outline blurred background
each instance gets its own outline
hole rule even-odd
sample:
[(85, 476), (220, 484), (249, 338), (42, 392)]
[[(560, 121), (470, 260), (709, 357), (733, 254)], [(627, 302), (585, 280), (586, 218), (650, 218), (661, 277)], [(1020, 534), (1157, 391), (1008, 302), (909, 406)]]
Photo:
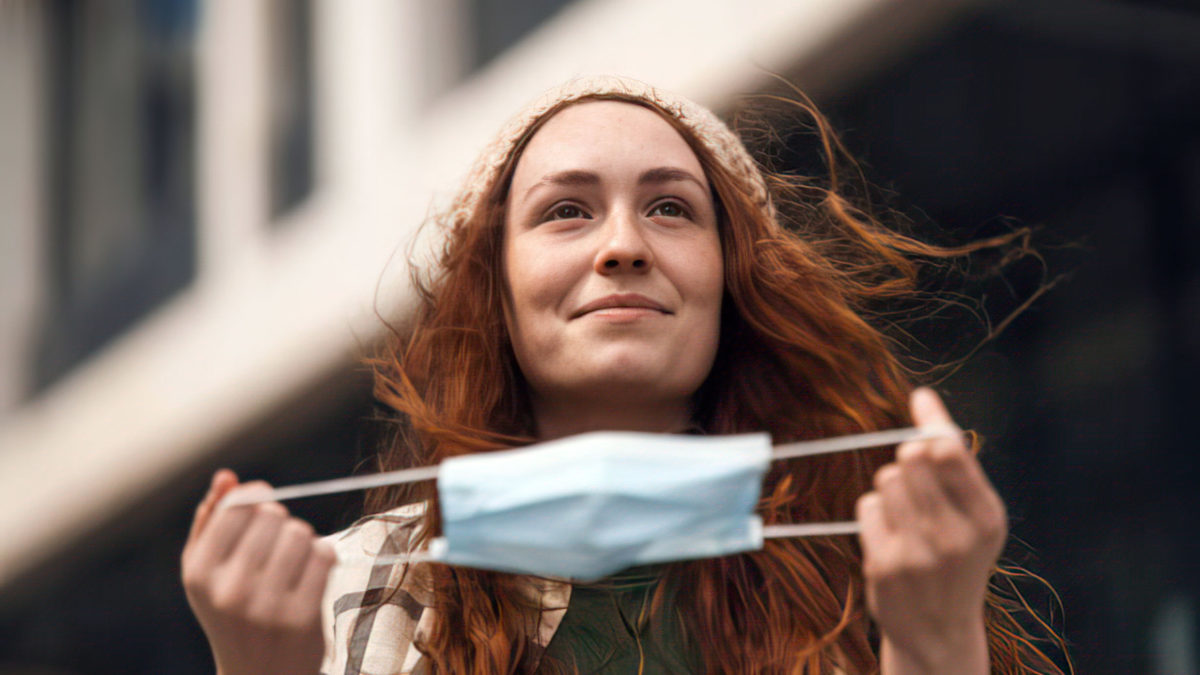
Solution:
[[(178, 559), (193, 509), (215, 467), (282, 484), (368, 471), (373, 442), (370, 383), (357, 361), (411, 303), (406, 261), (429, 250), (436, 233), (413, 239), (426, 213), (447, 200), (474, 156), (506, 119), (540, 91), (574, 75), (604, 72), (636, 76), (730, 114), (741, 97), (777, 87), (776, 72), (811, 94), (900, 209), (961, 239), (1011, 223), (1040, 226), (1051, 276), (1069, 275), (1008, 328), (1002, 337), (942, 386), (957, 416), (989, 439), (984, 462), (1010, 506), (1018, 558), (1057, 588), (1066, 612), (1053, 612), (1082, 673), (1196, 674), (1199, 662), (1200, 559), (1197, 443), (1185, 427), (1200, 410), (1200, 12), (1193, 0), (910, 0), (577, 0), (0, 0), (0, 674), (212, 673), (210, 657), (178, 584)], [(327, 533), (358, 516), (358, 495), (298, 502), (293, 509)], [(813, 159), (801, 133), (779, 154), (802, 165)], [(1034, 271), (1013, 282), (1016, 299), (1043, 280)]]

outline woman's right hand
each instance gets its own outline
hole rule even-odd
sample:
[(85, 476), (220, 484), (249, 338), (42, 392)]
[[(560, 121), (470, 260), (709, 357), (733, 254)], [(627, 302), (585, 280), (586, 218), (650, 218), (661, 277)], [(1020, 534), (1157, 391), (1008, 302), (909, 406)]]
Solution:
[(291, 516), (277, 501), (218, 509), (219, 502), (230, 492), (270, 490), (268, 484), (259, 482), (241, 485), (232, 471), (222, 469), (215, 474), (209, 492), (199, 506), (182, 557), (182, 577), (188, 600), (210, 643), (219, 675), (268, 674), (317, 674), (324, 651), (320, 607), (328, 575), (337, 558), (330, 546), (316, 537), (310, 524)]

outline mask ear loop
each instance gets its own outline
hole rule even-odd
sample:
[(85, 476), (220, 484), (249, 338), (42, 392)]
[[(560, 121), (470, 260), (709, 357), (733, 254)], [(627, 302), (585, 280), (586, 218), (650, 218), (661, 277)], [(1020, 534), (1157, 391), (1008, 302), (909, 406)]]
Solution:
[[(771, 457), (772, 461), (891, 445), (912, 441), (955, 436), (961, 433), (960, 429), (947, 425), (939, 426), (911, 427), (785, 444), (774, 446)], [(861, 525), (856, 521), (839, 521), (835, 522), (765, 525), (762, 534), (763, 538), (788, 538), (859, 534)]]
[(280, 487), (267, 491), (229, 495), (220, 502), (219, 508), (256, 504), (271, 501), (285, 501), (303, 498), (348, 492), (428, 480), (436, 480), (439, 466), (426, 466), (380, 473), (363, 476), (348, 477)]
[(832, 453), (898, 444), (910, 441), (956, 436), (962, 433), (958, 428), (948, 425), (931, 425), (920, 427), (911, 427), (872, 432), (807, 441), (789, 443), (774, 446), (771, 457), (772, 461), (783, 459)]

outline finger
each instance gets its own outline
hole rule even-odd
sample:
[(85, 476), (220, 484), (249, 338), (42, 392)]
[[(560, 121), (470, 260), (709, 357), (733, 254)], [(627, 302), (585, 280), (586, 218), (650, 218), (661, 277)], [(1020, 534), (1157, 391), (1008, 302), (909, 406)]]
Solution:
[(863, 551), (863, 572), (869, 577), (873, 576), (878, 560), (882, 555), (890, 535), (883, 512), (883, 505), (881, 496), (876, 492), (869, 492), (858, 499), (856, 506), (856, 518), (860, 526), (859, 541)]
[(921, 387), (914, 390), (910, 396), (910, 410), (913, 417), (914, 424), (920, 427), (931, 426), (957, 426), (938, 395), (933, 389), (926, 387)]
[(902, 469), (898, 464), (893, 463), (884, 466), (877, 473), (875, 479), (876, 491), (880, 494), (883, 507), (883, 515), (888, 529), (894, 533), (904, 530), (912, 530), (918, 518), (918, 511), (913, 502), (902, 474)]
[(972, 455), (962, 443), (927, 441), (925, 447), (919, 449), (903, 448), (902, 460), (924, 460), (928, 462), (938, 483), (949, 499), (959, 510), (974, 518), (992, 515), (1003, 506), (977, 458)]
[(910, 408), (914, 424), (923, 429), (945, 431), (950, 432), (922, 442), (903, 444), (897, 451), (897, 458), (923, 450), (948, 451), (956, 449), (966, 452), (963, 434), (948, 412), (940, 398), (934, 390), (926, 387), (915, 389), (910, 397)]
[(864, 538), (874, 541), (880, 541), (890, 533), (883, 511), (882, 498), (878, 492), (868, 492), (859, 498), (856, 504), (856, 518), (860, 526), (860, 532)]
[(946, 490), (942, 486), (934, 466), (924, 454), (911, 453), (900, 459), (901, 474), (908, 497), (918, 520), (928, 526), (935, 520), (941, 516), (943, 511), (954, 510), (955, 506)]
[(253, 511), (251, 507), (231, 508), (214, 508), (209, 522), (199, 534), (194, 547), (194, 562), (199, 568), (206, 569), (222, 564), (227, 560), (244, 534), (253, 516)]
[(210, 483), (210, 487), (204, 498), (198, 506), (188, 537), (188, 543), (194, 541), (210, 519), (215, 506), (226, 493), (238, 485), (237, 475), (229, 469), (220, 469), (214, 473)]
[[(231, 489), (225, 489), (218, 494), (214, 494), (213, 505), (209, 518), (210, 522), (200, 534), (199, 547), (202, 551), (198, 555), (205, 563), (214, 565), (223, 563), (232, 554), (254, 516), (255, 512), (252, 507), (222, 507), (222, 500), (230, 494), (248, 492), (270, 492), (270, 485), (262, 481), (254, 481), (241, 485), (236, 485)], [(230, 471), (230, 476), (236, 478)]]
[(331, 569), (337, 561), (336, 554), (332, 546), (328, 542), (319, 539), (312, 542), (311, 551), (301, 576), (295, 587), (296, 594), (302, 598), (314, 598), (319, 602), (325, 588)]
[[(936, 477), (943, 489), (955, 504), (965, 512), (975, 514), (982, 508), (986, 510), (994, 506), (993, 500), (986, 499), (987, 493), (993, 492), (980, 464), (968, 450), (961, 434), (953, 437), (943, 437), (919, 443), (904, 444), (897, 451), (898, 459), (925, 457), (934, 464)], [(912, 393), (910, 404), (915, 423), (922, 426), (950, 426), (957, 428), (937, 394), (930, 388), (919, 388)]]
[(285, 521), (263, 572), (263, 583), (268, 590), (279, 591), (286, 591), (298, 585), (311, 553), (315, 539), (312, 527), (304, 521), (294, 518)]
[(216, 488), (221, 471), (216, 471), (210, 481), (209, 487), (196, 509), (187, 538), (187, 544), (193, 542), (196, 538), (211, 514), (213, 501), (213, 494)]
[(263, 502), (250, 507), (254, 512), (251, 522), (226, 562), (232, 568), (236, 568), (236, 573), (244, 575), (256, 574), (264, 568), (283, 525), (288, 515), (283, 506), (275, 502)]
[[(219, 511), (228, 508), (234, 508), (238, 506), (249, 505), (271, 501), (273, 496), (273, 488), (268, 482), (261, 480), (255, 480), (243, 484), (221, 495), (216, 501), (215, 510)], [(226, 505), (229, 500), (236, 493), (239, 497), (246, 496), (250, 497), (245, 504)]]

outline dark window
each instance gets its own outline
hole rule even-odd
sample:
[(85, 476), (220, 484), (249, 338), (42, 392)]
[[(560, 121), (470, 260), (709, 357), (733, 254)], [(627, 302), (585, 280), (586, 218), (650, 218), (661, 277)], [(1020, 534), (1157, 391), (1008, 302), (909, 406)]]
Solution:
[(313, 151), (313, 29), (311, 0), (286, 0), (270, 3), (269, 63), (270, 147), (269, 152), (271, 172), (270, 199), (272, 219), (301, 202), (312, 191), (314, 180)]
[(36, 366), (36, 387), (43, 388), (189, 283), (195, 272), (194, 120), (196, 0), (115, 0), (107, 2), (56, 0), (47, 4), (47, 184), (49, 299)]
[(572, 0), (530, 0), (518, 3), (501, 0), (469, 0), (468, 4), (474, 50), (471, 61), (472, 70), (482, 67), (539, 25), (552, 17)]

